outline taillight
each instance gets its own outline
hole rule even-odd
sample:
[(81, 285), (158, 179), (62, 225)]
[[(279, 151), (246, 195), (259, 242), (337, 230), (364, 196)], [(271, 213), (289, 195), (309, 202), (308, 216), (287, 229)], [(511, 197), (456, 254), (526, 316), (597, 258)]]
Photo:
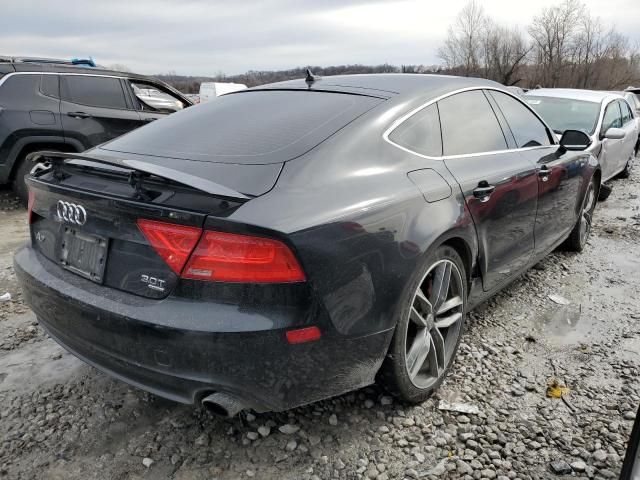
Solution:
[(137, 221), (138, 226), (148, 241), (158, 254), (176, 274), (180, 274), (185, 264), (198, 241), (202, 233), (202, 229), (197, 227), (193, 227), (143, 219)]
[(292, 330), (286, 331), (286, 337), (289, 344), (297, 344), (309, 342), (319, 340), (321, 337), (321, 332), (319, 328), (315, 326)]
[(34, 192), (30, 189), (28, 191), (28, 224), (32, 223), (33, 208), (35, 201), (35, 196)]
[(216, 281), (258, 283), (271, 283), (300, 282), (306, 279), (303, 271), (292, 251), (281, 241), (273, 239), (221, 232), (205, 231), (182, 273), (182, 277), (190, 279)]

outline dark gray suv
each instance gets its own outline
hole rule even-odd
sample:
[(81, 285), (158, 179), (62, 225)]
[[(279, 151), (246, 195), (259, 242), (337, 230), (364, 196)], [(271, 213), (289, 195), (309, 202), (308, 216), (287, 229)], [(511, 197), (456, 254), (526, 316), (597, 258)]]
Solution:
[(114, 138), (149, 122), (191, 105), (191, 101), (167, 84), (151, 78), (135, 74), (38, 61), (26, 61), (15, 59), (0, 58), (0, 184), (12, 183), (13, 189), (24, 204), (28, 199), (23, 177), (35, 167), (24, 160), (28, 153), (40, 150), (55, 150), (69, 152), (80, 152)]

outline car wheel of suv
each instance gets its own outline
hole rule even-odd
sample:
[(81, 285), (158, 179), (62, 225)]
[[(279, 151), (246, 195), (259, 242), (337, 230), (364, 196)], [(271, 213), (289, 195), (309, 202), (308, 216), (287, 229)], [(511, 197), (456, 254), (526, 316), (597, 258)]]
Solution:
[(24, 176), (29, 173), (33, 166), (29, 161), (28, 163), (24, 157), (20, 158), (20, 159), (15, 171), (12, 182), (12, 189), (15, 194), (23, 205), (26, 206), (28, 201), (28, 190), (25, 182), (24, 181)]
[(567, 248), (572, 251), (581, 252), (584, 248), (587, 242), (591, 229), (593, 213), (596, 205), (596, 196), (597, 186), (596, 179), (592, 178), (587, 189), (583, 202), (579, 217), (575, 226), (568, 238), (566, 242)]
[(23, 155), (18, 161), (12, 183), (12, 189), (15, 194), (23, 206), (27, 206), (28, 200), (28, 190), (24, 178), (26, 174), (38, 171), (48, 167), (48, 163), (33, 163), (26, 160), (26, 155)]
[(454, 249), (448, 246), (441, 246), (427, 258), (423, 265), (414, 275), (402, 299), (402, 307), (390, 349), (381, 369), (380, 376), (381, 383), (392, 393), (404, 401), (417, 403), (425, 400), (439, 387), (452, 365), (460, 340), (464, 325), (466, 312), (466, 295), (465, 270), (460, 257)]

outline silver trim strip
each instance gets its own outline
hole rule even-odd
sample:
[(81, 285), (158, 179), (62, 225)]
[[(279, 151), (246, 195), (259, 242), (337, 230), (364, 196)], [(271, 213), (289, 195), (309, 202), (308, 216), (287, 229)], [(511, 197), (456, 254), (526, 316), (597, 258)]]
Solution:
[[(430, 100), (400, 117), (391, 124), (383, 134), (383, 139), (392, 145), (402, 150), (420, 157), (433, 160), (442, 160), (460, 158), (464, 158), (515, 152), (550, 148), (558, 145), (554, 132), (537, 113), (516, 96), (505, 90), (490, 86), (473, 86), (452, 91)], [(547, 129), (547, 131), (554, 143), (550, 145), (518, 148), (484, 152), (458, 155), (444, 155), (436, 157), (424, 155), (404, 147), (396, 143), (389, 139), (389, 135), (398, 127), (408, 119), (425, 108), (447, 97), (460, 93), (475, 90), (492, 90), (507, 94), (517, 100), (536, 116)]]

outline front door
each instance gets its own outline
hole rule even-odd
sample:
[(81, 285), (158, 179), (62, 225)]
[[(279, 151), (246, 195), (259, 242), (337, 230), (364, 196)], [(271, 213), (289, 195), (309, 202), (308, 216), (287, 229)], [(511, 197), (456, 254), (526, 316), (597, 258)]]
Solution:
[(488, 99), (480, 89), (452, 95), (438, 102), (441, 122), (444, 160), (446, 165), (458, 182), (475, 224), (480, 250), (479, 260), (485, 291), (492, 290), (518, 273), (526, 266), (534, 251), (534, 228), (537, 205), (537, 173), (536, 166), (516, 150), (509, 150), (504, 132)]
[(633, 156), (638, 138), (638, 123), (634, 117), (631, 109), (628, 103), (624, 100), (618, 100), (622, 113), (623, 130), (625, 130), (625, 145), (623, 149), (623, 154), (621, 160), (620, 170), (625, 168), (628, 160), (633, 157)]
[(535, 230), (536, 253), (543, 255), (563, 241), (574, 227), (577, 221), (582, 199), (581, 195), (584, 179), (584, 169), (588, 166), (589, 154), (584, 152), (576, 151), (567, 151), (557, 145), (552, 148), (528, 152), (532, 159), (537, 162), (539, 173), (538, 177), (539, 185), (538, 211)]
[(566, 237), (575, 224), (577, 218), (576, 203), (582, 183), (582, 173), (588, 159), (588, 153), (566, 151), (557, 145), (553, 139), (553, 134), (530, 108), (520, 100), (503, 92), (490, 91), (489, 95), (495, 102), (496, 107), (503, 114), (521, 157), (537, 169), (537, 210), (534, 233), (535, 249), (536, 254), (546, 253)]
[(621, 170), (621, 164), (624, 151), (625, 139), (609, 139), (604, 137), (609, 128), (622, 128), (622, 116), (620, 107), (617, 101), (612, 101), (606, 106), (600, 131), (600, 136), (602, 143), (602, 149), (599, 158), (603, 174), (603, 180), (609, 179)]

